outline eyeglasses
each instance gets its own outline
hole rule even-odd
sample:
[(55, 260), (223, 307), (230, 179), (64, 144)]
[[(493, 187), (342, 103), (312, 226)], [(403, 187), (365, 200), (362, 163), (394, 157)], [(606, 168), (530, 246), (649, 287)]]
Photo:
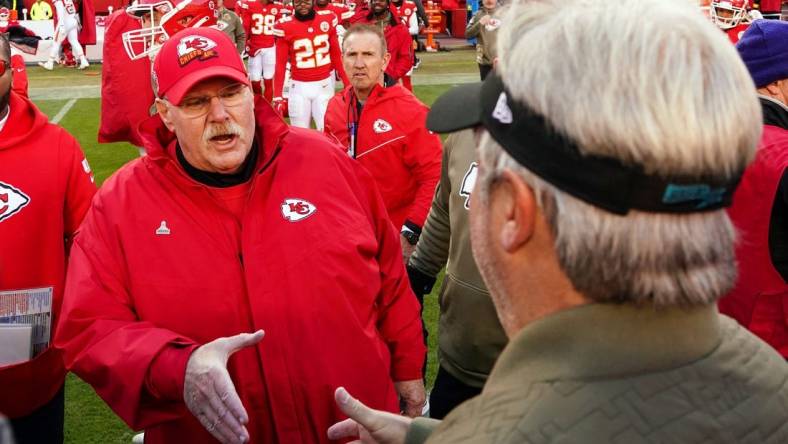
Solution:
[(0, 76), (4, 75), (6, 71), (9, 67), (10, 63), (4, 60), (0, 59)]
[(178, 106), (188, 117), (195, 118), (205, 116), (210, 112), (212, 100), (214, 97), (218, 98), (221, 104), (226, 107), (233, 107), (238, 106), (243, 103), (248, 91), (247, 85), (240, 83), (235, 83), (220, 89), (216, 95), (206, 96), (192, 96), (184, 98)]

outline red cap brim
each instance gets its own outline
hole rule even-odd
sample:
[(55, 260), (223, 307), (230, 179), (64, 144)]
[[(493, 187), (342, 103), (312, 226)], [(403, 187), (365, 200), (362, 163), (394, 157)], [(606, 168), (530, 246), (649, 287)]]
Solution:
[(240, 72), (233, 68), (226, 66), (214, 66), (194, 71), (186, 75), (180, 79), (170, 88), (166, 91), (160, 92), (169, 102), (175, 105), (179, 105), (185, 94), (196, 84), (209, 78), (226, 78), (240, 82), (250, 86), (249, 80), (245, 72)]

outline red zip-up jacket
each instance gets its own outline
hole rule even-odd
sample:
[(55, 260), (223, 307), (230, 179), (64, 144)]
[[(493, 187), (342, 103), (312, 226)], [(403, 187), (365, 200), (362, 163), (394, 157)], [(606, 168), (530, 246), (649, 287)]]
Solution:
[[(0, 134), (0, 291), (53, 287), (53, 329), (58, 318), (62, 299), (68, 244), (86, 213), (95, 190), (88, 164), (76, 140), (61, 127), (48, 123), (48, 118), (27, 99), (11, 91), (10, 100), (10, 115)], [(64, 382), (65, 372), (61, 354), (51, 347), (32, 360), (21, 364), (0, 367), (0, 412), (13, 418), (27, 415), (52, 399)]]
[(728, 212), (741, 237), (737, 243), (736, 254), (739, 270), (736, 286), (731, 292), (719, 301), (720, 311), (733, 318), (773, 347), (788, 359), (788, 286), (773, 265), (770, 254), (769, 239), (771, 217), (780, 181), (788, 165), (788, 131), (776, 126), (764, 125), (763, 136), (755, 159), (748, 167), (734, 195), (733, 203)]
[(440, 178), (442, 151), (440, 138), (426, 129), (426, 116), (429, 108), (402, 86), (397, 85), (387, 88), (376, 85), (364, 105), (360, 117), (356, 113), (356, 99), (351, 86), (333, 97), (327, 108), (324, 131), (332, 136), (346, 149), (350, 144), (349, 125), (355, 123), (357, 130), (355, 142), (355, 157), (375, 178), (392, 221), (398, 230), (406, 220), (420, 227), (423, 226), (430, 208), (435, 189)]
[(171, 155), (175, 139), (156, 115), (140, 127), (149, 156), (129, 162), (102, 186), (73, 246), (57, 346), (64, 348), (66, 365), (87, 382), (133, 430), (145, 429), (145, 443), (214, 442), (209, 434), (186, 409), (182, 399), (185, 366), (192, 348), (218, 338), (263, 329), (267, 333), (261, 344), (238, 351), (229, 360), (228, 369), (250, 419), (251, 442), (328, 443), (326, 429), (343, 416), (334, 403), (333, 390), (342, 385), (373, 407), (397, 412), (397, 397), (392, 381), (420, 379), (424, 353), (419, 306), (410, 288), (401, 258), (398, 236), (390, 224), (372, 178), (323, 135), (311, 130), (289, 128), (264, 99), (258, 99), (257, 135), (260, 152), (246, 207), (240, 220), (205, 186), (192, 180)]

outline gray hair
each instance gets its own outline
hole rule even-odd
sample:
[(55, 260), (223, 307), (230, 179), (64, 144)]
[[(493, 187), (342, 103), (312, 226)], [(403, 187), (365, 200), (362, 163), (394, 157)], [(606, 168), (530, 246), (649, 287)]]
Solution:
[(347, 42), (349, 37), (355, 34), (371, 34), (377, 37), (378, 41), (380, 42), (381, 52), (380, 56), (384, 57), (387, 52), (387, 42), (384, 34), (382, 30), (379, 26), (365, 23), (360, 23), (350, 26), (343, 36), (342, 45), (342, 51), (344, 54), (345, 46), (345, 42)]
[[(749, 74), (725, 36), (684, 0), (645, 0), (617, 2), (590, 0), (529, 0), (508, 8), (498, 35), (499, 71), (512, 96), (543, 116), (558, 131), (576, 141), (582, 153), (613, 157), (629, 165), (640, 165), (650, 174), (726, 180), (742, 171), (753, 157), (761, 130), (761, 113)], [(560, 264), (578, 292), (595, 301), (649, 303), (659, 306), (709, 304), (727, 292), (734, 284), (736, 273), (734, 252), (735, 230), (724, 210), (690, 214), (662, 214), (631, 211), (624, 217), (599, 209), (562, 192), (518, 164), (485, 133), (480, 143), (480, 157), (485, 166), (479, 176), (479, 198), (486, 199), (491, 182), (506, 169), (516, 172), (531, 185), (554, 236)]]

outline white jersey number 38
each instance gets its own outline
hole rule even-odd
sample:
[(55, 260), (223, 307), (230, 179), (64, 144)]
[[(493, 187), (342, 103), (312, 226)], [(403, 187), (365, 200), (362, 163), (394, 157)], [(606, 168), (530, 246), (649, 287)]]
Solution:
[(252, 26), (250, 30), (251, 34), (256, 35), (273, 35), (273, 31), (275, 23), (275, 17), (272, 15), (267, 15), (256, 13), (251, 15), (252, 22)]

